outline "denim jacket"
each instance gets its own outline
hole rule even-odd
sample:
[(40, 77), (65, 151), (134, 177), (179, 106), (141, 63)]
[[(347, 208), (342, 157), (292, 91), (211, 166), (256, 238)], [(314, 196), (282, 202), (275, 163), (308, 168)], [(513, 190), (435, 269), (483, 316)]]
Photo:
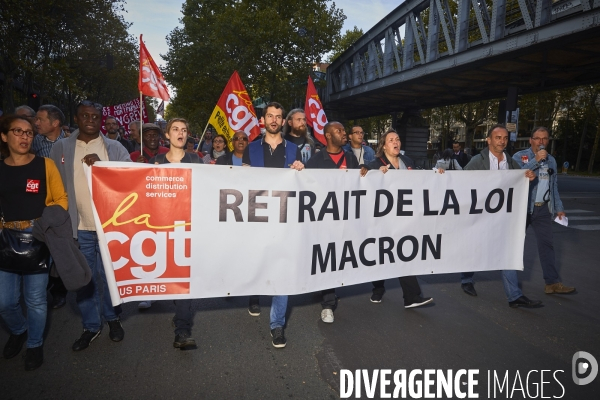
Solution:
[[(367, 165), (372, 162), (375, 158), (375, 152), (371, 147), (367, 146), (363, 146), (364, 153), (363, 155), (364, 165)], [(341, 147), (346, 151), (352, 151), (351, 145), (348, 143), (345, 145)]]
[[(528, 212), (532, 214), (537, 193), (538, 182), (539, 182), (538, 176), (540, 165), (536, 160), (533, 152), (531, 148), (517, 152), (513, 155), (513, 159), (518, 162), (522, 169), (529, 169), (535, 172), (536, 178), (530, 182), (529, 191)], [(548, 168), (554, 171), (550, 176), (549, 186), (550, 190), (550, 200), (548, 204), (550, 213), (554, 215), (555, 213), (565, 211), (558, 192), (557, 181), (557, 163), (553, 156), (549, 154), (546, 162), (548, 163)]]

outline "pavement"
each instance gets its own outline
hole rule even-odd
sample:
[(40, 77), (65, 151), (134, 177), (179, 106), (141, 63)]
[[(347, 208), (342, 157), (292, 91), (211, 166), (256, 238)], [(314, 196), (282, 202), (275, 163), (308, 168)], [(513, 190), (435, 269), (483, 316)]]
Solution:
[[(135, 302), (124, 305), (123, 322), (126, 338), (118, 344), (110, 341), (107, 328), (85, 351), (73, 352), (70, 347), (82, 331), (73, 293), (69, 293), (67, 305), (59, 310), (50, 310), (44, 347), (45, 362), (37, 371), (24, 372), (22, 355), (9, 360), (0, 359), (0, 399), (161, 399), (182, 398), (205, 399), (339, 399), (341, 369), (364, 370), (370, 375), (382, 369), (413, 371), (419, 369), (451, 370), (478, 369), (476, 392), (480, 398), (529, 398), (600, 399), (600, 376), (586, 386), (576, 385), (571, 377), (572, 357), (578, 351), (586, 351), (600, 361), (600, 284), (599, 261), (600, 229), (580, 229), (554, 224), (553, 231), (557, 261), (564, 284), (578, 287), (574, 295), (546, 295), (534, 236), (530, 230), (526, 238), (524, 259), (525, 271), (519, 273), (524, 295), (544, 301), (544, 307), (536, 309), (512, 309), (508, 307), (498, 271), (478, 272), (475, 277), (478, 297), (470, 297), (461, 291), (458, 274), (419, 276), (424, 295), (434, 297), (435, 304), (409, 310), (403, 308), (402, 292), (396, 279), (386, 281), (387, 291), (381, 304), (370, 303), (371, 284), (362, 284), (338, 289), (339, 302), (333, 325), (320, 322), (320, 293), (289, 297), (286, 334), (289, 343), (285, 349), (273, 349), (268, 325), (269, 297), (261, 297), (262, 314), (252, 318), (247, 311), (247, 298), (194, 299), (195, 313), (193, 335), (198, 344), (198, 349), (182, 351), (171, 347), (174, 336), (171, 321), (176, 307), (169, 301), (156, 302), (150, 309), (140, 312)], [(595, 226), (599, 221), (589, 217), (600, 217), (600, 179), (559, 176), (559, 186), (568, 217), (584, 217), (570, 224)], [(508, 379), (503, 390), (488, 382), (488, 375)], [(3, 326), (0, 330), (0, 345), (8, 339), (8, 333)], [(372, 398), (382, 398), (379, 384)], [(369, 398), (363, 385), (360, 398)]]

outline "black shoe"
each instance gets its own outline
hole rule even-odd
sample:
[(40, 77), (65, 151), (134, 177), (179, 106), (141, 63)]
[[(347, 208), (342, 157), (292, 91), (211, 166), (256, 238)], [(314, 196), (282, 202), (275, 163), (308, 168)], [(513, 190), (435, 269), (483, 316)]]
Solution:
[(461, 287), (464, 292), (471, 296), (477, 296), (477, 293), (474, 287), (474, 284), (472, 283), (463, 283), (465, 284), (461, 284)]
[(101, 330), (96, 332), (92, 332), (87, 330), (84, 330), (80, 338), (73, 344), (72, 349), (75, 351), (80, 351), (86, 349), (94, 339), (95, 339), (101, 334)]
[(382, 298), (385, 292), (385, 291), (381, 292), (373, 292), (372, 296), (370, 297), (370, 301), (374, 303), (380, 303), (382, 302)]
[(542, 302), (538, 300), (531, 300), (526, 297), (526, 296), (522, 296), (517, 299), (513, 301), (509, 302), (509, 307), (514, 308), (520, 307), (529, 308), (537, 308), (542, 306)]
[(278, 327), (276, 328), (271, 330), (271, 335), (273, 339), (272, 341), (272, 345), (276, 348), (283, 348), (285, 347), (287, 343), (286, 339), (284, 335), (284, 328), (282, 327)]
[(121, 323), (119, 319), (115, 319), (117, 320), (107, 321), (107, 323), (109, 327), (109, 337), (112, 341), (117, 342), (122, 341), (124, 337), (124, 331), (122, 327)]
[(184, 350), (189, 349), (196, 348), (196, 344), (195, 340), (191, 337), (191, 333), (187, 332), (182, 332), (184, 333), (177, 334), (173, 343), (173, 347), (181, 349)]
[(66, 297), (57, 295), (54, 295), (53, 298), (51, 305), (52, 309), (58, 309), (66, 305)]
[(19, 354), (27, 338), (27, 331), (26, 331), (19, 335), (15, 335), (11, 334), (7, 342), (4, 347), (3, 356), (6, 360), (14, 357)]
[(413, 308), (417, 307), (433, 302), (433, 298), (429, 297), (424, 298), (420, 296), (416, 296), (412, 301), (407, 301), (405, 300), (404, 304), (405, 308)]
[(251, 316), (259, 316), (261, 312), (260, 305), (257, 303), (250, 303), (248, 307), (248, 311)]
[(43, 346), (32, 348), (27, 348), (25, 356), (25, 370), (30, 371), (34, 370), (41, 366), (43, 362)]

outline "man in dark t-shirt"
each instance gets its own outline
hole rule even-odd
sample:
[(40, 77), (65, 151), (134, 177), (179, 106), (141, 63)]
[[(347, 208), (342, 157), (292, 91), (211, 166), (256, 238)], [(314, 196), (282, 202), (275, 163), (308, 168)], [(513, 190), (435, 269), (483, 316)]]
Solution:
[(302, 157), (301, 160), (305, 165), (311, 157), (315, 154), (315, 143), (312, 137), (308, 133), (306, 120), (306, 116), (303, 110), (299, 108), (290, 111), (287, 116), (282, 129), (283, 134), (285, 139), (295, 144), (299, 148)]
[[(265, 107), (265, 135), (261, 140), (250, 143), (244, 152), (242, 162), (243, 166), (274, 168), (289, 168), (300, 170), (304, 168), (301, 158), (300, 149), (292, 143), (284, 139), (281, 134), (284, 110), (280, 103), (272, 102)], [(282, 296), (273, 296), (270, 317), (270, 326), (273, 346), (277, 348), (283, 348), (287, 345), (284, 334), (285, 316), (287, 308), (288, 295)], [(259, 296), (251, 296), (248, 310), (251, 316), (260, 316)]]
[[(343, 125), (335, 121), (327, 123), (324, 127), (324, 132), (327, 143), (327, 147), (323, 150), (315, 154), (306, 164), (306, 168), (337, 169), (359, 169), (359, 164), (357, 158), (351, 150), (345, 151), (342, 147), (347, 143), (347, 136)], [(337, 298), (335, 294), (335, 288), (322, 290), (322, 304), (321, 318), (324, 323), (334, 323), (334, 316), (333, 312), (337, 306)]]

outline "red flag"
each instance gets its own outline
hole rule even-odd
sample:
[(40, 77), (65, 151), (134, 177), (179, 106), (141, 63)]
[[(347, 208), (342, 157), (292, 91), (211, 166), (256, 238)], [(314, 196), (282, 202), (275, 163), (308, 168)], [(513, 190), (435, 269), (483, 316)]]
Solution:
[(247, 134), (250, 142), (260, 135), (260, 128), (252, 102), (236, 70), (234, 71), (219, 100), (208, 122), (216, 128), (218, 134), (222, 134), (227, 138), (228, 142), (229, 148), (233, 149), (231, 139), (236, 131), (242, 130)]
[(147, 50), (142, 39), (142, 35), (140, 35), (140, 70), (138, 84), (139, 91), (148, 96), (159, 98), (169, 101), (170, 97), (166, 83), (161, 72)]
[(308, 81), (305, 105), (305, 113), (308, 124), (312, 127), (315, 138), (324, 145), (327, 145), (324, 135), (323, 128), (328, 121), (324, 111), (316, 89), (310, 76), (309, 75)]

